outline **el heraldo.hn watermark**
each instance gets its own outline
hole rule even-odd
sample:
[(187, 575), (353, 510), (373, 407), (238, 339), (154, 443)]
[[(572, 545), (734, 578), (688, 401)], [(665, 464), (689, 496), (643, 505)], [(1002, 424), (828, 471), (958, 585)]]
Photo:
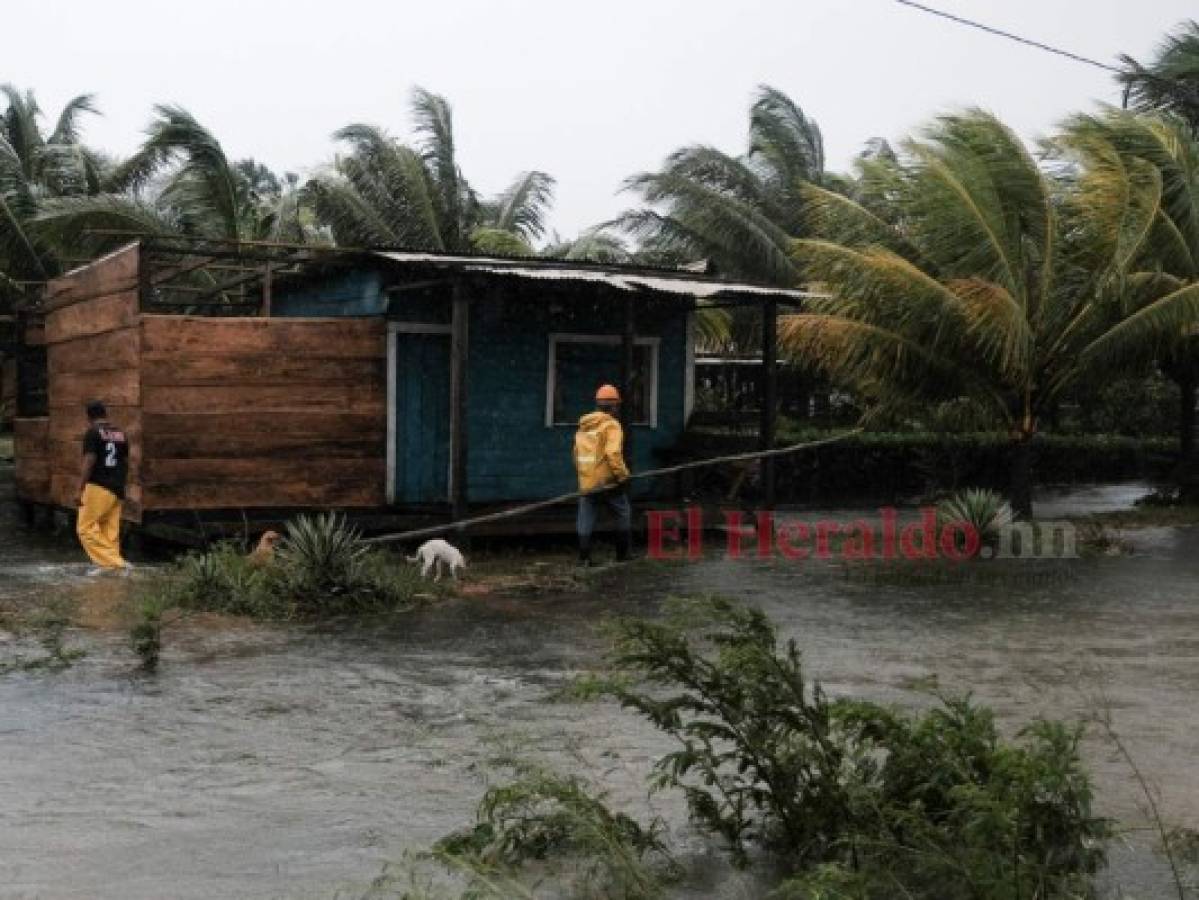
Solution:
[(936, 560), (963, 561), (971, 559), (1068, 559), (1078, 557), (1075, 526), (1067, 521), (1013, 522), (1000, 526), (985, 538), (970, 521), (940, 519), (934, 506), (920, 508), (916, 517), (901, 518), (898, 508), (882, 506), (874, 517), (861, 517), (842, 521), (823, 519), (810, 522), (768, 511), (721, 510), (719, 522), (713, 522), (699, 506), (673, 510), (647, 510), (647, 557), (659, 560), (698, 560), (705, 556), (704, 534), (713, 525), (722, 525), (725, 533), (724, 556), (733, 559), (835, 560), (856, 561), (884, 560)]

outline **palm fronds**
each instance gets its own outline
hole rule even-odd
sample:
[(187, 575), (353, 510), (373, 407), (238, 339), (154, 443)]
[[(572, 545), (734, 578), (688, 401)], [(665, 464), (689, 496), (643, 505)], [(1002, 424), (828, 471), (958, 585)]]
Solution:
[(1160, 43), (1152, 61), (1144, 65), (1129, 56), (1121, 56), (1125, 71), (1118, 77), (1124, 88), (1125, 104), (1143, 111), (1166, 110), (1177, 114), (1199, 126), (1199, 22), (1190, 20), (1183, 23)]
[(738, 157), (708, 146), (687, 146), (670, 155), (659, 171), (642, 173), (627, 180), (624, 188), (639, 194), (645, 205), (622, 216), (618, 224), (642, 242), (645, 252), (676, 259), (708, 259), (723, 274), (771, 284), (794, 285), (801, 279), (800, 267), (790, 253), (790, 241), (804, 232), (805, 185), (832, 182), (825, 170), (823, 139), (817, 124), (786, 94), (768, 86), (761, 86), (750, 109), (747, 153)]
[(484, 203), (464, 176), (457, 161), (452, 110), (445, 98), (417, 87), (411, 105), (417, 141), (410, 147), (374, 125), (354, 124), (340, 129), (333, 137), (349, 145), (350, 151), (311, 181), (307, 189), (319, 221), (325, 225), (338, 243), (358, 246), (393, 245), (416, 249), (457, 252), (479, 251), (509, 255), (532, 255), (532, 243), (543, 236), (555, 181), (547, 174), (536, 171), (524, 172), (494, 199)]

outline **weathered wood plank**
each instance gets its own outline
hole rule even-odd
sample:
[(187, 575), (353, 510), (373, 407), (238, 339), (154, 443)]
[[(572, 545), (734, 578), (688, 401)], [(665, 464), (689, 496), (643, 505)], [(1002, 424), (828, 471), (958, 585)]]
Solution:
[(46, 338), (49, 345), (86, 336), (103, 334), (135, 325), (138, 318), (136, 290), (119, 293), (109, 294), (60, 308), (48, 313), (46, 317)]
[(179, 386), (145, 385), (141, 392), (141, 407), (148, 413), (184, 413), (190, 411), (239, 412), (305, 410), (319, 410), (383, 414), (385, 407), (385, 390), (381, 384), (349, 385), (307, 385), (303, 386), (250, 384), (246, 385)]
[(137, 368), (128, 368), (99, 372), (57, 372), (48, 381), (48, 404), (51, 409), (81, 407), (93, 399), (100, 399), (106, 406), (121, 407), (135, 407), (139, 405), (141, 392)]
[(117, 369), (135, 368), (138, 364), (139, 354), (140, 331), (135, 327), (129, 327), (99, 335), (91, 335), (56, 343), (47, 351), (48, 369), (52, 376), (62, 372), (98, 372)]
[(278, 353), (300, 356), (380, 358), (385, 356), (385, 324), (382, 319), (343, 319), (217, 318), (147, 315), (142, 318), (143, 350), (148, 353), (186, 351), (190, 354), (269, 354)]
[(144, 355), (142, 359), (143, 383), (147, 385), (216, 385), (225, 386), (251, 383), (257, 385), (383, 385), (385, 376), (385, 359), (377, 358), (290, 356), (277, 354), (201, 355), (158, 352)]
[(131, 246), (117, 251), (63, 276), (51, 280), (46, 287), (46, 310), (54, 310), (104, 295), (136, 290), (138, 281), (139, 263), (138, 246)]
[[(68, 509), (76, 508), (78, 501), (77, 491), (79, 471), (71, 473), (55, 470), (51, 474), (50, 502), (58, 506)], [(122, 511), (122, 519), (135, 522), (141, 521), (143, 506), (143, 492), (140, 485), (131, 481), (127, 489)]]
[(14, 476), (16, 494), (19, 499), (33, 503), (52, 504), (51, 480), (49, 464), (42, 461), (27, 461), (17, 465)]
[(220, 432), (170, 435), (147, 432), (143, 452), (145, 459), (231, 458), (271, 456), (283, 462), (315, 458), (342, 459), (383, 458), (385, 453), (385, 438), (382, 434), (348, 435), (329, 437), (300, 434), (275, 434), (267, 433), (231, 435)]
[(345, 437), (382, 439), (385, 435), (386, 420), (375, 412), (359, 413), (298, 410), (285, 413), (262, 411), (239, 413), (196, 411), (175, 413), (146, 412), (143, 417), (145, 434), (157, 437), (186, 436), (201, 439), (212, 436), (236, 436), (262, 434), (273, 436), (282, 435), (301, 435), (332, 439)]
[[(63, 441), (50, 441), (47, 448), (47, 457), (56, 471), (79, 471), (82, 457), (82, 438)], [(138, 472), (143, 459), (143, 450), (140, 442), (131, 442), (129, 450), (130, 473)]]
[(384, 476), (384, 462), (381, 458), (347, 459), (324, 459), (314, 462), (298, 460), (283, 460), (273, 456), (255, 457), (167, 459), (153, 457), (142, 464), (141, 481), (145, 487), (168, 487), (179, 484), (209, 483), (218, 494), (223, 484), (230, 481), (256, 481), (265, 485), (303, 481), (313, 482), (359, 480), (370, 481)]
[[(48, 440), (53, 441), (80, 441), (88, 426), (86, 415), (81, 404), (78, 408), (64, 407), (52, 409), (49, 421)], [(137, 442), (142, 435), (140, 408), (110, 405), (107, 408), (109, 420), (125, 430), (131, 442)]]
[(312, 483), (300, 481), (263, 483), (258, 481), (224, 481), (216, 491), (211, 483), (187, 483), (146, 488), (143, 501), (149, 508), (157, 510), (184, 509), (281, 508), (312, 506), (342, 508), (368, 508), (384, 505), (382, 468), (378, 478), (369, 483), (358, 478)]
[(16, 418), (13, 424), (15, 452), (19, 454), (23, 448), (27, 452), (34, 452), (41, 447), (43, 451), (49, 434), (49, 420), (46, 416), (36, 418)]

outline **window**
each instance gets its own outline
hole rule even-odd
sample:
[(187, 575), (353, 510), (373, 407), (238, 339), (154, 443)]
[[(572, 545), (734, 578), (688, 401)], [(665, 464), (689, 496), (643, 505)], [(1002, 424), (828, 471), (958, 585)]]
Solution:
[[(580, 416), (594, 409), (595, 390), (605, 382), (620, 386), (621, 364), (621, 338), (617, 336), (566, 334), (550, 334), (547, 378), (546, 425), (576, 425)], [(634, 363), (629, 394), (623, 401), (629, 405), (630, 422), (656, 428), (657, 420), (659, 338), (639, 337), (634, 342)]]

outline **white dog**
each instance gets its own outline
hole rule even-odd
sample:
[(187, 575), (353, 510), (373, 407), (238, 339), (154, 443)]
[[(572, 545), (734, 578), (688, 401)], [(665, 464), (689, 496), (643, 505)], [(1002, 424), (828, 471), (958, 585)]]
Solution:
[(466, 569), (466, 562), (461, 552), (451, 544), (442, 539), (432, 539), (421, 545), (417, 550), (415, 555), (407, 558), (409, 562), (421, 562), (421, 577), (427, 577), (431, 569), (435, 570), (434, 581), (440, 580), (442, 573), (443, 565), (448, 568), (452, 577), (456, 580), (458, 569)]

